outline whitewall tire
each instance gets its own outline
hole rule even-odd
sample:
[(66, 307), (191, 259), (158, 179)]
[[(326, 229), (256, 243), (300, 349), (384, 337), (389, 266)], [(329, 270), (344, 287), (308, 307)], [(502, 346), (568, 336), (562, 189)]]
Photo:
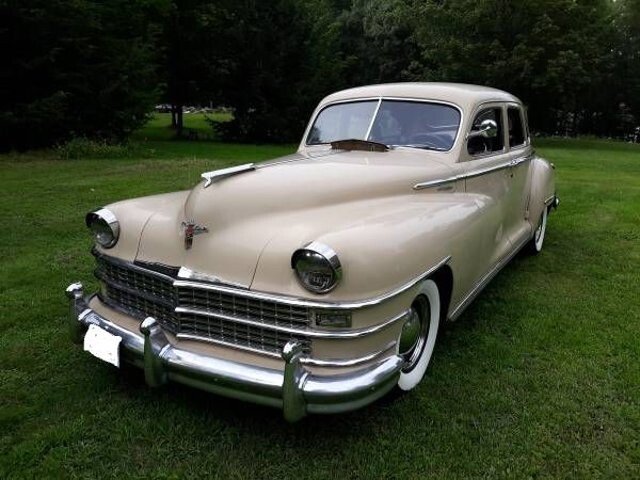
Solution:
[(432, 280), (426, 280), (421, 284), (420, 289), (411, 308), (411, 316), (403, 326), (403, 330), (399, 342), (399, 354), (405, 358), (405, 365), (401, 371), (398, 383), (399, 390), (409, 391), (418, 385), (424, 376), (428, 366), (435, 346), (440, 320), (440, 313), (441, 309), (439, 291), (436, 283)]
[(545, 206), (539, 219), (535, 230), (532, 238), (529, 245), (529, 249), (532, 253), (537, 254), (542, 250), (547, 226), (548, 208)]

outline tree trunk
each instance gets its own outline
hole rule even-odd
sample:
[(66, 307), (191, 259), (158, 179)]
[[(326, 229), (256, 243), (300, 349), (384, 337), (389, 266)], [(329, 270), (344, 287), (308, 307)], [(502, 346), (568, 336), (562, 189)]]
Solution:
[(183, 131), (183, 106), (181, 105), (177, 105), (176, 108), (176, 126), (175, 124), (176, 135), (178, 138), (182, 137)]
[(179, 104), (173, 104), (172, 102), (171, 109), (171, 128), (175, 130), (177, 137), (181, 137), (183, 132), (183, 106)]

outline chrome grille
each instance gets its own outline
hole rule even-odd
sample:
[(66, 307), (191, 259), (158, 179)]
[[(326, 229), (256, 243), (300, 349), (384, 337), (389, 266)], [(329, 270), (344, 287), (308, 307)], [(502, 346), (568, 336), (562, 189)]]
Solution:
[[(174, 288), (172, 276), (104, 256), (96, 253), (97, 264), (96, 275), (104, 285), (100, 295), (101, 300), (114, 308), (123, 310), (136, 318), (154, 317), (164, 328), (175, 334), (191, 335), (254, 350), (278, 354), (288, 341), (293, 339), (305, 342), (308, 351), (310, 343), (304, 336), (281, 331), (272, 327), (285, 327), (303, 329), (309, 325), (312, 312), (306, 307), (253, 298), (239, 294), (182, 286)], [(187, 308), (191, 312), (175, 312), (177, 307)], [(251, 321), (250, 325), (243, 321)]]
[(221, 341), (226, 343), (279, 354), (287, 341), (295, 339), (307, 344), (304, 338), (287, 333), (267, 328), (262, 328), (235, 322), (224, 319), (188, 313), (179, 313), (180, 333), (188, 335), (194, 335)]
[(106, 284), (105, 289), (106, 297), (102, 295), (102, 300), (109, 305), (114, 307), (123, 309), (128, 313), (137, 318), (142, 319), (150, 316), (155, 318), (161, 325), (174, 333), (178, 331), (178, 325), (175, 315), (173, 306), (156, 301), (151, 300), (142, 296), (120, 289), (112, 285)]
[(185, 287), (178, 287), (178, 304), (181, 306), (234, 317), (251, 320), (266, 324), (291, 327), (305, 327), (309, 325), (310, 319), (310, 313), (308, 308), (284, 304), (215, 291)]
[(157, 298), (173, 303), (175, 302), (175, 292), (171, 278), (158, 276), (152, 273), (146, 273), (140, 268), (133, 268), (107, 261), (104, 257), (97, 257), (97, 264), (96, 276), (100, 279), (110, 284), (115, 284), (123, 288), (150, 295)]

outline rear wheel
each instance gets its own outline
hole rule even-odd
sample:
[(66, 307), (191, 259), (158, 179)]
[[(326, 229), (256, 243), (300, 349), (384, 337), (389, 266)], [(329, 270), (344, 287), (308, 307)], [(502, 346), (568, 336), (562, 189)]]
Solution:
[(528, 245), (528, 249), (530, 253), (535, 254), (539, 253), (542, 249), (545, 235), (546, 231), (548, 211), (548, 208), (545, 206), (538, 221), (534, 234)]
[(417, 386), (422, 379), (428, 367), (434, 349), (440, 321), (440, 299), (437, 284), (432, 280), (426, 280), (421, 286), (417, 296), (412, 305), (409, 317), (403, 326), (399, 341), (399, 353), (403, 358), (405, 362), (400, 374), (398, 385), (399, 389), (406, 392)]

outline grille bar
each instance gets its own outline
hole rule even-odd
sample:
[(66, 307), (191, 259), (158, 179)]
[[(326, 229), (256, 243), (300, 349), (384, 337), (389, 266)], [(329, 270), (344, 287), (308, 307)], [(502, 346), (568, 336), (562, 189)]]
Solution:
[(169, 267), (160, 273), (97, 254), (96, 277), (105, 285), (100, 294), (102, 301), (137, 318), (154, 317), (163, 327), (182, 338), (201, 339), (272, 355), (278, 354), (289, 340), (298, 340), (304, 344), (306, 350), (310, 351), (310, 336), (303, 330), (310, 325), (312, 313), (308, 307), (287, 304), (270, 300), (252, 298), (246, 295), (200, 289), (189, 286), (174, 286), (174, 279), (164, 273), (171, 271)]

